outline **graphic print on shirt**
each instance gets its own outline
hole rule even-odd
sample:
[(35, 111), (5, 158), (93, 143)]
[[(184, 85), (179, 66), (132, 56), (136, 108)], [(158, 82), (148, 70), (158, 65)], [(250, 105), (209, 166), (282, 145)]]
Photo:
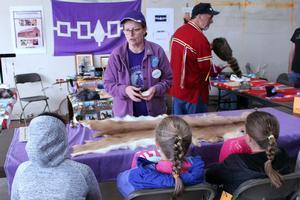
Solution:
[(144, 88), (143, 73), (141, 67), (141, 65), (135, 65), (137, 66), (133, 66), (130, 68), (131, 80), (131, 84), (136, 87), (143, 88)]

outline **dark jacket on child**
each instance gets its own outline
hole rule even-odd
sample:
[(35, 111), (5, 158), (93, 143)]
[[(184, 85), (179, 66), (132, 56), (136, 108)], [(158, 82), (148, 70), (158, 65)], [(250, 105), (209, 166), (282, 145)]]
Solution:
[[(223, 185), (225, 191), (232, 194), (238, 187), (242, 183), (246, 181), (251, 179), (262, 178), (267, 178), (264, 169), (264, 164), (267, 160), (266, 152), (258, 152), (260, 153), (248, 154), (233, 154), (226, 158), (223, 163), (219, 164), (212, 165), (206, 172), (206, 181), (212, 184)], [(281, 148), (277, 153), (272, 163), (273, 168), (281, 174), (286, 174), (290, 173), (289, 160), (288, 154)]]

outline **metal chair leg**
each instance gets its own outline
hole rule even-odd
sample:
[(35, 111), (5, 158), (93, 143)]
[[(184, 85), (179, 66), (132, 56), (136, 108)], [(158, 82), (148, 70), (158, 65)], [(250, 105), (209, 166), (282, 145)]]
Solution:
[(22, 113), (20, 115), (19, 121), (21, 124), (22, 120), (22, 116), (24, 116), (24, 119), (23, 119), (26, 127), (27, 125), (27, 120), (25, 112), (26, 111), (22, 109)]
[(44, 113), (46, 110), (47, 107), (48, 109), (48, 111), (51, 112), (50, 109), (49, 105), (47, 100), (45, 100), (45, 106), (43, 110)]

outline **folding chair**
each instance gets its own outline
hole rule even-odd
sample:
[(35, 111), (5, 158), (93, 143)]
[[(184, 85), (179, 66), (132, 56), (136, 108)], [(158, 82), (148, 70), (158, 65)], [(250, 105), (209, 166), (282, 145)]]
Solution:
[[(26, 119), (25, 110), (27, 106), (31, 103), (36, 102), (43, 101), (45, 102), (45, 106), (43, 110), (43, 112), (48, 108), (49, 113), (50, 111), (49, 105), (47, 100), (49, 99), (46, 95), (44, 89), (41, 79), (40, 75), (36, 73), (29, 73), (25, 74), (19, 74), (14, 77), (18, 96), (19, 98), (22, 111), (21, 115), (20, 116), (20, 122), (22, 119), (23, 114), (24, 116), (24, 121), (26, 126)], [(28, 83), (30, 85), (29, 83), (40, 83), (41, 91), (42, 91), (41, 95), (37, 95), (24, 97), (21, 96), (18, 87), (19, 84), (26, 84)], [(26, 103), (23, 105), (22, 101)]]
[(233, 200), (300, 200), (300, 174), (292, 173), (291, 174), (285, 175), (283, 177), (283, 185), (279, 188), (278, 189), (275, 187), (271, 185), (269, 178), (263, 179), (257, 179), (249, 180), (241, 184), (236, 190), (233, 195)]
[[(213, 187), (209, 184), (203, 183), (204, 184), (200, 184), (192, 186), (188, 186), (186, 187), (182, 196), (182, 199), (187, 200), (195, 200), (193, 199), (200, 200), (213, 200), (215, 196), (215, 192)], [(128, 196), (127, 200), (170, 200), (170, 198), (173, 192), (174, 188), (168, 188), (164, 189), (150, 189), (138, 190), (132, 193)]]

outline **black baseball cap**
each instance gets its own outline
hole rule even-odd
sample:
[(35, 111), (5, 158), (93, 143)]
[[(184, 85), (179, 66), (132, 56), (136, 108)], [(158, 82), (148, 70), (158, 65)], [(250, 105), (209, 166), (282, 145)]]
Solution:
[(210, 3), (198, 3), (200, 4), (195, 5), (192, 10), (192, 17), (191, 17), (192, 19), (196, 17), (199, 14), (205, 14), (216, 15), (220, 13), (220, 12), (215, 10), (212, 8)]

